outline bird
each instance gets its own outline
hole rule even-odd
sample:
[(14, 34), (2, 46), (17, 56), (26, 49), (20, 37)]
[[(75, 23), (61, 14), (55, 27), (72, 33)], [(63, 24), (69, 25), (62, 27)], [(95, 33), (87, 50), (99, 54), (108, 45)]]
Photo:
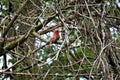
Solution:
[(57, 42), (58, 41), (60, 37), (59, 30), (54, 30), (53, 32), (53, 36), (51, 38), (49, 42), (48, 48), (50, 48), (51, 44)]

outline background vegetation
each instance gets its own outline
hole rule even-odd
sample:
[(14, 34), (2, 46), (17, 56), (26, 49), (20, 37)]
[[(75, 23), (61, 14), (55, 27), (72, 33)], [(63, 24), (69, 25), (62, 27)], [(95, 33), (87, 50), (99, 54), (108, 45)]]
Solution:
[[(120, 80), (120, 59), (119, 61), (120, 55), (120, 6), (120, 2), (117, 0), (1, 0), (0, 3), (0, 48), (1, 63), (3, 64), (1, 68), (0, 74), (0, 78), (3, 79), (9, 78), (15, 80), (77, 80), (81, 78), (85, 78), (88, 80)], [(50, 49), (48, 49), (48, 44), (53, 32), (56, 29), (60, 31), (60, 38), (57, 43), (53, 43)], [(11, 58), (7, 58), (8, 55)], [(11, 66), (8, 65), (11, 64)]]

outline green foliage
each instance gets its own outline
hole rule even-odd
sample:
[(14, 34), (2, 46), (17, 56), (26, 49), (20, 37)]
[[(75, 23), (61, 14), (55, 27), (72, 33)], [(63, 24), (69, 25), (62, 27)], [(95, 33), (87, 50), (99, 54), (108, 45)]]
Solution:
[(1, 3), (1, 7), (0, 12), (2, 12), (2, 14), (7, 14), (9, 12), (7, 12), (9, 5), (9, 4), (7, 0), (2, 0), (0, 1)]
[(59, 60), (62, 64), (66, 64), (68, 61), (68, 59), (67, 59), (65, 54), (67, 53), (61, 52), (59, 56)]
[(120, 46), (120, 38), (118, 38), (117, 40), (116, 38), (116, 43), (119, 48)]
[[(119, 68), (111, 64), (111, 61), (115, 64), (119, 66), (119, 61), (116, 57), (113, 53), (119, 54), (118, 58), (120, 55), (120, 49), (119, 51), (120, 44), (119, 25), (116, 23), (120, 21), (119, 20), (120, 13), (119, 8), (112, 6), (113, 5), (111, 1), (109, 0), (105, 0), (105, 2), (106, 3), (95, 4), (91, 5), (94, 0), (90, 1), (86, 0), (88, 6), (86, 6), (85, 1), (79, 0), (74, 0), (76, 1), (70, 0), (28, 0), (28, 2), (25, 6), (16, 17), (13, 23), (10, 27), (9, 32), (5, 36), (5, 40), (3, 43), (4, 52), (7, 54), (10, 54), (12, 59), (8, 59), (8, 63), (12, 63), (14, 65), (11, 69), (12, 73), (16, 73), (14, 77), (14, 80), (21, 80), (19, 79), (28, 80), (43, 80), (41, 79), (48, 80), (53, 80), (51, 79), (58, 80), (76, 80), (83, 75), (87, 76), (87, 77), (91, 75), (93, 76), (95, 80), (100, 80), (101, 76), (104, 80), (108, 79), (103, 77), (105, 77), (109, 75), (114, 77), (119, 76), (111, 70), (113, 70)], [(45, 36), (49, 36), (52, 34), (46, 34), (50, 31), (53, 30), (56, 29), (60, 30), (61, 35), (60, 37), (59, 44), (55, 44), (53, 43), (49, 49), (46, 46), (48, 46), (47, 41), (48, 41), (46, 37), (46, 41), (40, 38)], [(10, 0), (12, 4), (12, 6), (13, 14), (10, 15), (11, 21), (14, 16), (19, 9), (25, 1), (26, 0)], [(6, 19), (3, 23), (0, 32), (1, 34), (6, 28), (7, 27), (3, 28), (2, 27), (7, 26), (10, 20)], [(9, 4), (8, 4), (7, 0), (1, 0), (1, 1), (6, 8), (7, 9), (9, 8)], [(5, 17), (8, 17), (7, 10), (1, 9), (3, 10), (1, 10)], [(38, 19), (39, 18), (43, 19), (44, 22), (42, 22), (38, 25), (37, 23)], [(39, 45), (34, 45), (37, 39), (40, 43)], [(114, 60), (110, 60), (108, 55), (110, 55), (111, 54)], [(32, 31), (36, 31), (37, 34), (38, 32), (38, 36), (34, 35)], [(55, 15), (57, 10), (61, 12), (61, 14), (59, 14)], [(102, 13), (102, 11), (101, 7), (104, 7), (104, 4), (105, 4), (105, 8)], [(110, 27), (111, 28), (115, 29), (115, 31), (109, 31)], [(55, 58), (58, 52), (59, 52), (57, 60), (55, 60)], [(107, 2), (110, 2), (111, 5), (106, 5)], [(44, 48), (42, 43), (46, 43), (47, 45), (46, 44)], [(49, 64), (49, 60), (47, 59), (51, 59), (51, 64)], [(73, 17), (69, 19), (69, 16), (75, 16)], [(101, 25), (103, 21), (105, 26)], [(3, 16), (0, 20), (4, 20)], [(17, 25), (18, 26), (20, 27), (16, 30)], [(36, 28), (37, 26), (37, 30), (32, 29), (35, 28)], [(95, 75), (100, 73), (100, 77), (98, 75)], [(22, 59), (23, 59), (21, 62), (18, 61)], [(53, 22), (56, 25), (52, 25)], [(13, 35), (12, 32), (16, 32)], [(28, 36), (26, 38), (26, 32)], [(35, 26), (31, 29), (31, 28), (32, 26)], [(66, 41), (63, 43), (64, 39)], [(16, 62), (20, 62), (19, 63), (16, 64)], [(95, 79), (97, 76), (99, 78)], [(100, 53), (101, 51), (101, 55), (99, 55)], [(43, 47), (40, 49), (38, 48)], [(11, 41), (8, 40), (11, 39)]]
[(1, 2), (4, 6), (8, 8), (9, 4), (8, 5), (8, 0), (1, 0)]
[[(8, 10), (10, 6), (12, 9), (12, 12), (16, 12), (19, 7), (20, 5), (21, 7), (20, 3), (21, 4), (23, 0), (10, 0), (10, 4), (8, 0), (1, 0), (2, 6), (2, 8), (0, 10), (3, 14), (8, 14)], [(11, 6), (10, 5), (11, 2)]]
[(53, 2), (55, 0), (43, 0), (46, 2)]

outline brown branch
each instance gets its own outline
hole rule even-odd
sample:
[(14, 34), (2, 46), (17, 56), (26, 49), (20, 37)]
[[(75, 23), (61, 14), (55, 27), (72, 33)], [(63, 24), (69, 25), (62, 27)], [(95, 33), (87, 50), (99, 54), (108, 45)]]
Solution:
[[(19, 38), (20, 38), (20, 34), (19, 36), (10, 37), (5, 40), (8, 42), (10, 42), (15, 40)], [(0, 37), (0, 42), (1, 44), (4, 40), (4, 38)], [(21, 34), (21, 36), (22, 36), (22, 35)]]
[[(23, 61), (26, 57), (23, 57), (23, 58), (19, 60), (10, 67), (4, 70), (3, 73), (5, 73), (7, 71), (11, 68)], [(2, 74), (1, 72), (0, 75)]]
[[(4, 48), (4, 50), (7, 50), (8, 51), (12, 49), (18, 45), (19, 44), (23, 43), (27, 38), (25, 35), (22, 35), (22, 36), (14, 41), (11, 42), (7, 44)], [(1, 55), (0, 54), (0, 56), (1, 56)]]
[[(11, 74), (18, 75), (29, 76), (33, 75), (31, 76), (40, 76), (42, 77), (46, 74), (42, 73), (44, 74), (31, 73), (22, 73), (10, 72), (0, 72), (0, 74)], [(74, 77), (76, 75), (74, 74), (70, 75), (66, 74), (56, 74), (58, 75), (54, 74), (47, 74), (47, 76), (52, 76), (61, 77), (65, 77), (63, 76), (68, 77)], [(77, 77), (82, 76), (89, 76), (89, 74), (77, 74), (76, 78)], [(96, 73), (92, 73), (93, 76), (97, 76), (101, 75), (101, 73), (97, 73), (96, 75)]]
[(58, 15), (54, 13), (52, 13), (54, 14), (46, 19), (48, 20), (46, 20), (41, 24), (35, 27), (35, 32), (39, 31), (43, 26), (43, 24), (46, 25), (47, 24)]
[(2, 37), (6, 37), (5, 36), (8, 32), (9, 30), (12, 26), (15, 20), (16, 20), (18, 16), (22, 11), (24, 7), (25, 7), (29, 0), (26, 0), (22, 5), (21, 7), (16, 13), (12, 19), (9, 23), (7, 27), (2, 35)]

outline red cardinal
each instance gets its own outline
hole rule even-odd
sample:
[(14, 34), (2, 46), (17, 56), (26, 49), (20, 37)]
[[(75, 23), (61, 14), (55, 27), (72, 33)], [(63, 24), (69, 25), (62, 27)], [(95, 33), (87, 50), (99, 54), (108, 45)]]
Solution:
[(52, 38), (50, 40), (48, 48), (50, 48), (50, 45), (55, 42), (57, 42), (57, 39), (58, 41), (60, 37), (59, 32), (58, 30), (54, 30)]

